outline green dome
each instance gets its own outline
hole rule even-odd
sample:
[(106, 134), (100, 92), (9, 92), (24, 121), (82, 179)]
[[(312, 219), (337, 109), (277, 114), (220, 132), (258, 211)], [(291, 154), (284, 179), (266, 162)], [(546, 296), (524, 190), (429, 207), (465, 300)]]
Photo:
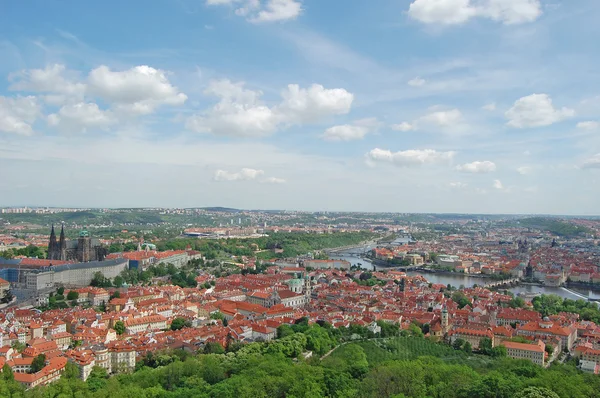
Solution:
[(89, 236), (89, 232), (88, 231), (84, 229), (85, 230), (82, 230), (79, 234), (80, 237), (87, 237)]

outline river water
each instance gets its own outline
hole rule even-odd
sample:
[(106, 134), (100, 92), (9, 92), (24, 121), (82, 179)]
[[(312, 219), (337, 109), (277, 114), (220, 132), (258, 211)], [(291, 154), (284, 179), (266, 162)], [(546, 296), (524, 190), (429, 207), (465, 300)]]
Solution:
[[(562, 297), (576, 300), (589, 298), (600, 299), (600, 293), (577, 289), (568, 289), (561, 287), (556, 287), (529, 285), (520, 285), (507, 289), (515, 294), (522, 293), (556, 294)], [(488, 281), (487, 279), (460, 274), (451, 274), (431, 273), (415, 271), (409, 271), (406, 275), (413, 276), (420, 275), (424, 277), (431, 283), (442, 284), (446, 285), (450, 284), (455, 287), (463, 286), (466, 287), (471, 287), (476, 284), (481, 285)], [(357, 265), (368, 270), (373, 270), (372, 264), (357, 256), (342, 252), (338, 254), (329, 256), (333, 259), (339, 259), (348, 261), (353, 265)]]

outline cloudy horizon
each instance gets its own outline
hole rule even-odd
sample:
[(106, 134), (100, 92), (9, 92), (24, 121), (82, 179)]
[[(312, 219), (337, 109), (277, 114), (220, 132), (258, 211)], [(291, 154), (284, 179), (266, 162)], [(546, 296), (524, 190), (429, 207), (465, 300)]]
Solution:
[(5, 10), (0, 27), (0, 195), (0, 206), (105, 207), (200, 207), (217, 206), (247, 209), (437, 213), (599, 215), (600, 191), (600, 85), (595, 77), (598, 55), (593, 52), (600, 10), (592, 0), (576, 2), (536, 0), (383, 0), (375, 7), (368, 1), (264, 0), (158, 0), (150, 6), (140, 1), (57, 5), (39, 0), (27, 4), (15, 4)]

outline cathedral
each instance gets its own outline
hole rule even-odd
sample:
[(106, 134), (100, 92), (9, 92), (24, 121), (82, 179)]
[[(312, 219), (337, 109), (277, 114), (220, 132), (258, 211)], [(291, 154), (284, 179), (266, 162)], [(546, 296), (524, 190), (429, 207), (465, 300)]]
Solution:
[(59, 240), (57, 240), (53, 224), (48, 247), (48, 259), (52, 260), (85, 262), (94, 261), (102, 261), (106, 256), (108, 252), (106, 248), (102, 246), (99, 240), (90, 237), (88, 231), (84, 230), (81, 231), (77, 240), (65, 240), (64, 225), (62, 226)]

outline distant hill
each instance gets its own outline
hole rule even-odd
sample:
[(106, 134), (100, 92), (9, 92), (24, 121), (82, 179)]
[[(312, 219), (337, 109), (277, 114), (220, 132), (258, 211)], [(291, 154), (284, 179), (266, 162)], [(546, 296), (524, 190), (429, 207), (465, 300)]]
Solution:
[(242, 211), (242, 210), (232, 208), (218, 207), (203, 207), (202, 210), (213, 212), (219, 212), (234, 213), (238, 213)]

